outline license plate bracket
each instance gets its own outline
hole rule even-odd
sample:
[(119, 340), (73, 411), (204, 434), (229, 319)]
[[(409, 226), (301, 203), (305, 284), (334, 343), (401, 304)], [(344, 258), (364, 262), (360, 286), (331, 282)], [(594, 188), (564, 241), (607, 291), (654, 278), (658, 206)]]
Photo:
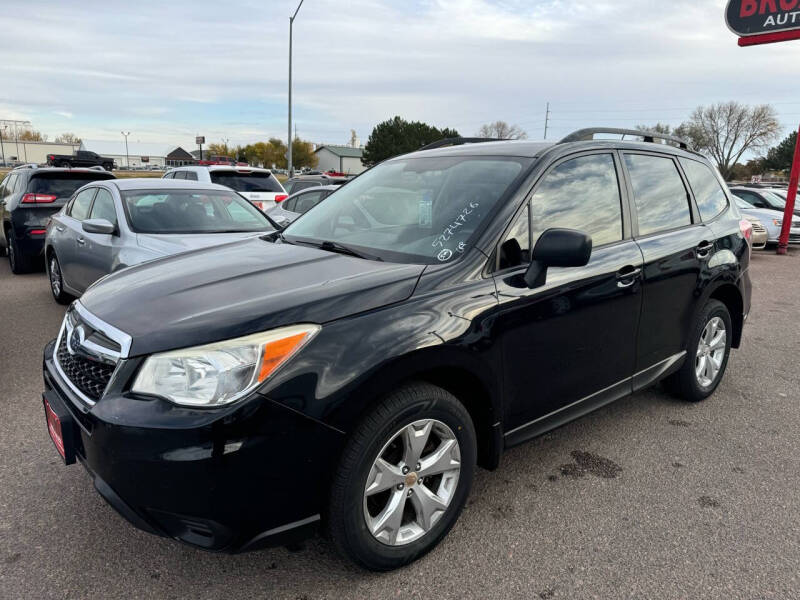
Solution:
[(75, 427), (73, 417), (60, 399), (56, 398), (51, 394), (44, 393), (42, 398), (46, 421), (49, 435), (57, 451), (67, 466), (76, 462), (74, 433)]

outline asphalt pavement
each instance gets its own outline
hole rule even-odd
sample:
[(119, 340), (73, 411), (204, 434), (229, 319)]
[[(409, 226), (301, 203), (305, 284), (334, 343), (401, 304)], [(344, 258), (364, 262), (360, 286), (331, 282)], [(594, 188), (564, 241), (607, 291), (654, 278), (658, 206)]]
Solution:
[(327, 540), (317, 537), (295, 551), (280, 548), (233, 556), (206, 553), (135, 530), (101, 499), (81, 465), (64, 467), (47, 435), (41, 401), (41, 350), (57, 332), (64, 310), (51, 299), (44, 273), (12, 277), (6, 259), (0, 259), (0, 599), (230, 598), (263, 599), (372, 598), (499, 598), (800, 599), (800, 322), (800, 250), (785, 258), (758, 251), (752, 260), (753, 306), (741, 349), (733, 353), (725, 378), (714, 397), (696, 406), (673, 399), (658, 387), (625, 399), (505, 454), (498, 471), (478, 471), (469, 503), (452, 532), (437, 549), (410, 567), (388, 574), (365, 573), (340, 558)]

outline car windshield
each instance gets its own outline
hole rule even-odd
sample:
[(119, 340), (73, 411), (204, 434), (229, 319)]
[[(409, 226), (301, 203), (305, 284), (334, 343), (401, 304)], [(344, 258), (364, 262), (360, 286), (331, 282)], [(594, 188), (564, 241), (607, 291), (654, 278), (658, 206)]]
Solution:
[(769, 191), (762, 190), (760, 193), (765, 198), (766, 202), (774, 208), (784, 209), (785, 207), (786, 201), (777, 195)]
[(103, 174), (95, 175), (84, 172), (61, 172), (47, 174), (43, 173), (35, 175), (28, 184), (28, 192), (32, 193), (53, 195), (60, 199), (65, 199), (71, 197), (74, 192), (85, 184), (95, 181), (109, 179), (112, 177)]
[(287, 228), (283, 234), (288, 241), (333, 242), (355, 248), (389, 261), (431, 264), (448, 262), (456, 259), (469, 249), (472, 239), (487, 219), (500, 198), (522, 174), (531, 159), (498, 157), (427, 157), (390, 160), (352, 180)]
[(134, 190), (122, 192), (123, 203), (132, 229), (140, 233), (168, 234), (181, 233), (221, 233), (268, 231), (274, 230), (265, 216), (248, 202), (236, 193), (219, 190)]
[(231, 170), (217, 170), (209, 172), (212, 183), (223, 185), (237, 191), (244, 192), (271, 192), (284, 193), (279, 183), (270, 173), (262, 172), (242, 172)]

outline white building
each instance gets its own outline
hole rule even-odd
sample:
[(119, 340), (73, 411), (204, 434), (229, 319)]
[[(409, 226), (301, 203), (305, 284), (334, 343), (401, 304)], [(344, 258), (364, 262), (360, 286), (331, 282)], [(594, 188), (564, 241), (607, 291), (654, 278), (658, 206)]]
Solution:
[(5, 162), (6, 164), (17, 163), (35, 163), (42, 164), (47, 163), (47, 154), (55, 154), (72, 155), (79, 148), (79, 144), (66, 144), (51, 142), (39, 142), (8, 140), (4, 135), (0, 147), (0, 162)]
[(164, 167), (166, 163), (166, 157), (175, 147), (158, 143), (145, 143), (128, 141), (126, 154), (126, 146), (124, 138), (117, 141), (97, 140), (84, 140), (81, 146), (82, 150), (92, 151), (102, 156), (112, 158), (117, 168), (136, 167), (147, 167), (151, 166)]
[(319, 160), (317, 169), (324, 172), (332, 170), (349, 174), (359, 174), (367, 169), (361, 161), (363, 151), (363, 147), (357, 147), (330, 145), (324, 145), (317, 148), (315, 152)]

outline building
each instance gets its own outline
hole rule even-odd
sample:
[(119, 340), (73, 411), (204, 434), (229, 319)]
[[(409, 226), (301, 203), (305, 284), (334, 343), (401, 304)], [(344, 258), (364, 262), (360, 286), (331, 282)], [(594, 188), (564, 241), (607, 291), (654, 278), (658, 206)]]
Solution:
[(176, 147), (166, 155), (166, 166), (171, 167), (175, 167), (189, 165), (193, 165), (197, 162), (192, 153), (188, 152), (181, 147)]
[(362, 173), (366, 169), (361, 160), (363, 149), (362, 147), (341, 146), (333, 145), (324, 145), (317, 148), (315, 152), (319, 160), (317, 169), (324, 172), (331, 170), (356, 175)]
[(6, 164), (29, 163), (34, 163), (43, 164), (47, 162), (47, 154), (53, 154), (72, 155), (81, 147), (77, 144), (69, 144), (50, 142), (37, 142), (7, 139), (4, 135), (0, 147), (0, 163), (5, 162)]
[(127, 147), (124, 139), (111, 141), (103, 140), (84, 140), (80, 149), (94, 152), (102, 156), (112, 158), (116, 168), (123, 169), (127, 168), (158, 167), (162, 168), (166, 166), (166, 157), (171, 149), (160, 143), (128, 142)]

